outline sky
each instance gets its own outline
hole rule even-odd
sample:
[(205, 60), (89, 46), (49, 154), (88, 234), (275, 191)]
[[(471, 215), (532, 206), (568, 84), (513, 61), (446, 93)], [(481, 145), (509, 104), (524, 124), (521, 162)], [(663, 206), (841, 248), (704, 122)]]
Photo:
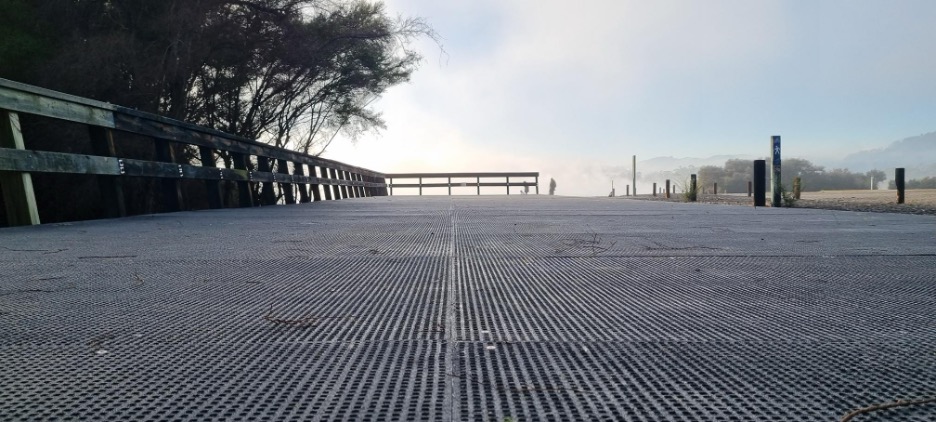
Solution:
[(559, 195), (607, 195), (612, 177), (622, 186), (621, 168), (629, 169), (632, 155), (640, 161), (654, 157), (767, 156), (771, 135), (782, 136), (784, 157), (800, 157), (821, 164), (860, 150), (883, 147), (896, 140), (936, 131), (936, 1), (920, 0), (581, 0), (576, 2), (547, 0), (384, 0), (389, 14), (425, 18), (441, 36), (442, 48), (426, 38), (413, 44), (425, 59), (408, 84), (393, 87), (373, 105), (385, 118), (388, 128), (352, 141), (342, 138), (331, 145), (324, 156), (382, 172), (429, 172), (540, 171), (542, 187), (554, 177)]

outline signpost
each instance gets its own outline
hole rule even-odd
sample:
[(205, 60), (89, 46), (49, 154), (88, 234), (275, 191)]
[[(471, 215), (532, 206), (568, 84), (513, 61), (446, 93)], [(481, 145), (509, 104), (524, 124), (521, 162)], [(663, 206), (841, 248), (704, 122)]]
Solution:
[(772, 136), (771, 141), (771, 159), (772, 163), (771, 184), (771, 207), (780, 207), (782, 202), (781, 187), (781, 136)]

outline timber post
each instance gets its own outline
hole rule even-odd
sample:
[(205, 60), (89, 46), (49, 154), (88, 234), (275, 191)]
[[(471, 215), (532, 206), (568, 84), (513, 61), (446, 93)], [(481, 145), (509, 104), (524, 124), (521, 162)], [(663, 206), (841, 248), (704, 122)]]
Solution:
[[(2, 188), (8, 223), (10, 226), (29, 225), (39, 225), (40, 221), (31, 176), (29, 172), (16, 172), (0, 171), (0, 184)], [(0, 147), (21, 150), (25, 149), (18, 115), (13, 111), (0, 110)]]
[[(300, 181), (297, 185), (299, 193), (299, 203), (310, 203), (309, 188), (310, 184)], [(294, 170), (294, 174), (301, 178), (305, 177), (305, 173), (304, 164), (297, 162), (293, 162)]]
[(653, 182), (653, 196), (656, 197), (657, 195), (657, 183), (655, 182)]
[[(296, 204), (293, 188), (293, 184), (288, 182), (280, 182), (279, 185), (280, 190), (284, 196), (284, 200), (286, 204)], [(289, 174), (288, 164), (286, 160), (282, 159), (276, 159), (277, 167), (277, 173), (286, 175), (288, 178), (290, 173)]]
[(895, 168), (895, 185), (897, 192), (897, 204), (905, 204), (905, 168)]
[(668, 200), (671, 196), (671, 183), (670, 179), (666, 179), (665, 184), (665, 196)]
[(329, 178), (332, 179), (331, 183), (332, 183), (331, 187), (333, 191), (333, 200), (339, 200), (343, 199), (340, 187), (340, 179), (338, 174), (338, 170), (333, 168), (329, 168)]
[(331, 182), (331, 173), (329, 169), (324, 166), (320, 166), (320, 173), (323, 180), (322, 186), (322, 190), (324, 194), (324, 200), (333, 200)]
[(766, 206), (766, 191), (765, 187), (766, 179), (766, 160), (755, 160), (753, 170), (753, 202), (755, 207), (760, 206)]
[[(219, 209), (224, 207), (224, 199), (221, 194), (223, 191), (220, 181), (205, 180), (205, 186), (208, 197), (207, 200), (209, 208), (214, 209)], [(217, 168), (214, 152), (211, 148), (203, 146), (199, 146), (199, 158), (203, 167)]]
[[(275, 205), (276, 201), (276, 196), (274, 190), (274, 183), (265, 181), (262, 185), (260, 192), (261, 196), (261, 205)], [(272, 169), (271, 167), (270, 158), (262, 156), (257, 156), (257, 164), (258, 172), (266, 173), (270, 173)]]
[(232, 159), (232, 164), (235, 170), (243, 171), (246, 180), (236, 182), (238, 190), (239, 206), (242, 207), (250, 207), (255, 206), (256, 203), (253, 192), (254, 192), (251, 181), (250, 172), (247, 165), (248, 163), (246, 155), (241, 153), (231, 153)]
[(691, 202), (696, 202), (698, 197), (698, 191), (697, 174), (690, 174), (690, 181), (689, 192), (691, 193), (689, 197)]
[(793, 183), (793, 198), (797, 200), (801, 199), (801, 177), (798, 176), (794, 178)]
[[(101, 201), (105, 208), (106, 215), (111, 218), (123, 217), (127, 215), (123, 186), (123, 182), (119, 176), (107, 176), (101, 175), (97, 177), (101, 192)], [(89, 126), (89, 133), (92, 149), (95, 155), (111, 157), (117, 156), (113, 130), (96, 126)], [(217, 182), (213, 185), (214, 191), (210, 182), (206, 185), (209, 196), (209, 205), (213, 208), (220, 208), (220, 195)], [(204, 156), (204, 152), (200, 153)]]
[[(177, 172), (174, 176), (161, 179), (162, 191), (165, 208), (170, 211), (180, 211), (185, 208), (185, 205), (181, 187), (182, 167), (178, 166)], [(153, 138), (156, 157), (157, 161), (174, 164), (178, 164), (174, 149), (168, 140)]]

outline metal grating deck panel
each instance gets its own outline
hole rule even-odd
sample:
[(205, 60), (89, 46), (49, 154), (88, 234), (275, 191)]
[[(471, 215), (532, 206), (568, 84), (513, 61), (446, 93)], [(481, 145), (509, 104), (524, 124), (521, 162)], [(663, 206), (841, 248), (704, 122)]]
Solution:
[[(851, 409), (895, 400), (936, 397), (936, 217), (791, 209), (772, 209), (530, 195), (518, 197), (400, 197), (347, 200), (292, 206), (191, 212), (0, 230), (0, 420), (485, 421), (597, 420), (658, 421), (837, 420)], [(874, 412), (853, 421), (936, 421), (936, 404)]]

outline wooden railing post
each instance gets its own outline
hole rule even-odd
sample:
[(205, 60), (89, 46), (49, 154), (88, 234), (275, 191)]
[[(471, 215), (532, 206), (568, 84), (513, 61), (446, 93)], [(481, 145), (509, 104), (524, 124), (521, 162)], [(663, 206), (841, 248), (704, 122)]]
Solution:
[[(0, 171), (0, 185), (2, 189), (8, 224), (12, 226), (27, 225), (40, 225), (40, 220), (30, 173), (22, 172), (10, 172)], [(21, 150), (25, 149), (18, 115), (14, 112), (0, 110), (0, 147)]]
[(477, 191), (477, 195), (480, 196), (480, 177), (477, 177), (476, 180)]
[[(297, 183), (299, 194), (299, 203), (310, 203), (309, 188), (310, 184), (306, 183)], [(294, 174), (298, 176), (305, 176), (305, 164), (298, 162), (294, 162)]]
[[(97, 177), (101, 192), (101, 201), (104, 206), (106, 215), (111, 218), (124, 217), (127, 215), (123, 189), (123, 184), (120, 176), (104, 176), (102, 175)], [(89, 132), (92, 149), (95, 155), (113, 157), (117, 156), (114, 140), (114, 134), (112, 130), (96, 126), (89, 126)], [(214, 193), (216, 197), (220, 198), (216, 189)]]
[[(179, 211), (185, 208), (185, 203), (181, 187), (181, 174), (178, 178), (162, 178), (160, 182), (162, 186), (163, 199), (165, 202), (165, 208), (169, 211)], [(163, 162), (179, 164), (174, 149), (168, 140), (154, 138), (155, 151), (157, 160)]]
[[(250, 181), (240, 181), (236, 182), (238, 194), (239, 207), (252, 207), (256, 205), (253, 190)], [(247, 157), (245, 154), (232, 152), (231, 155), (234, 169), (243, 171), (249, 173)]]
[(333, 195), (332, 185), (330, 180), (331, 178), (331, 170), (324, 166), (320, 166), (321, 173), (321, 177), (328, 180), (322, 185), (322, 189), (324, 194), (325, 200), (334, 200)]
[(537, 196), (539, 194), (538, 177), (537, 175), (535, 178), (535, 184), (536, 192)]
[[(344, 198), (347, 199), (352, 198), (352, 193), (348, 185), (344, 184), (340, 186)], [(348, 177), (348, 172), (344, 170), (339, 170), (338, 172), (340, 181), (341, 180), (344, 182), (348, 182), (350, 181)]]
[(338, 175), (338, 169), (329, 168), (330, 179), (333, 179), (334, 184), (330, 187), (333, 189), (333, 200), (339, 200), (343, 199), (341, 193), (340, 184), (339, 186), (340, 181)]
[[(261, 204), (267, 206), (276, 204), (276, 196), (274, 190), (274, 184), (270, 182), (262, 182), (260, 193), (261, 200)], [(262, 156), (257, 156), (257, 161), (258, 163), (257, 168), (258, 172), (270, 173), (271, 171), (270, 158)]]
[[(356, 185), (351, 187), (352, 190), (354, 190), (354, 197), (356, 198), (360, 198), (364, 197), (364, 193), (362, 192), (361, 191), (361, 187)], [(351, 172), (351, 181), (356, 183), (361, 181), (361, 175), (356, 173)]]
[(508, 176), (506, 176), (506, 183), (507, 195), (511, 194), (510, 193), (510, 177)]
[(451, 190), (452, 187), (451, 182), (451, 177), (448, 177), (447, 179), (448, 195), (450, 196), (452, 195)]
[(419, 195), (422, 196), (422, 177), (419, 177)]
[[(322, 201), (321, 195), (320, 188), (320, 183), (314, 183), (311, 185), (312, 199), (315, 201)], [(319, 173), (317, 173), (316, 166), (311, 164), (309, 166), (309, 177), (319, 178)]]
[(670, 199), (671, 195), (671, 183), (670, 179), (666, 179), (665, 184), (665, 197), (668, 199)]
[[(221, 182), (213, 180), (205, 180), (205, 186), (208, 197), (207, 199), (209, 207), (213, 209), (219, 209), (224, 207), (222, 195)], [(214, 152), (211, 148), (200, 146), (199, 151), (200, 160), (203, 167), (217, 168)]]
[(653, 195), (654, 197), (657, 196), (657, 183), (655, 182), (653, 182)]
[[(279, 185), (280, 189), (283, 194), (285, 203), (288, 204), (295, 204), (296, 202), (292, 184), (287, 182), (280, 182)], [(277, 167), (277, 173), (282, 174), (289, 175), (288, 162), (283, 159), (276, 159)]]

